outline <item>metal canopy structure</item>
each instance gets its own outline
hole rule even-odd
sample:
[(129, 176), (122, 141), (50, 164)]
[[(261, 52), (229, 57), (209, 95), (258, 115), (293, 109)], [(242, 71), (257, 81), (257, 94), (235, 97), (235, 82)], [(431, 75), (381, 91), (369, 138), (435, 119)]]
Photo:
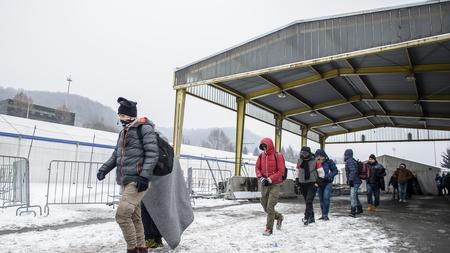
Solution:
[(450, 131), (450, 1), (430, 1), (423, 3), (295, 22), (284, 27), (179, 69), (175, 71), (174, 87), (177, 91), (177, 101), (174, 132), (174, 144), (180, 145), (184, 106), (184, 98), (186, 93), (233, 110), (237, 111), (236, 163), (240, 158), (245, 114), (276, 126), (276, 149), (280, 147), (282, 129), (301, 135), (304, 144), (307, 137), (324, 145), (326, 137), (383, 127), (425, 129)]

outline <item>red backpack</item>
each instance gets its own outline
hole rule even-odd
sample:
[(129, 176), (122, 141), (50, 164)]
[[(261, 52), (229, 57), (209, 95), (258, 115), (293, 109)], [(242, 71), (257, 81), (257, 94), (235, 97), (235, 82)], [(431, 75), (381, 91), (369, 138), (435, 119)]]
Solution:
[(369, 177), (369, 169), (367, 165), (362, 162), (358, 160), (355, 162), (357, 162), (359, 177), (359, 178), (363, 180), (367, 180)]

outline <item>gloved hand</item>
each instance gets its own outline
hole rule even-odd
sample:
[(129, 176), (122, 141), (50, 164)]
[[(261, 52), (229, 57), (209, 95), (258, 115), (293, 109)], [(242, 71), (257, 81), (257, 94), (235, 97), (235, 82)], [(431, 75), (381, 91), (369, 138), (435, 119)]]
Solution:
[(97, 174), (97, 178), (100, 182), (101, 181), (105, 178), (105, 176), (104, 172), (100, 171), (98, 171)]
[(353, 181), (349, 181), (348, 183), (350, 187), (354, 187), (354, 182)]
[(141, 192), (147, 190), (149, 182), (149, 180), (147, 178), (143, 177), (140, 176), (137, 181), (137, 187), (136, 185), (138, 192)]
[(270, 184), (268, 180), (266, 179), (268, 178), (262, 177), (258, 180), (260, 180), (262, 186), (268, 186)]

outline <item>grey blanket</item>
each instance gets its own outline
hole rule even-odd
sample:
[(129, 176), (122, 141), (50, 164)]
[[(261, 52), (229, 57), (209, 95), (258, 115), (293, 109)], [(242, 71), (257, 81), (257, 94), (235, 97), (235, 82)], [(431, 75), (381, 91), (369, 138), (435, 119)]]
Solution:
[(179, 160), (174, 157), (174, 165), (172, 173), (163, 177), (154, 176), (144, 197), (142, 200), (150, 215), (164, 239), (172, 249), (176, 248), (179, 244), (181, 240), (181, 235), (194, 220), (194, 216), (188, 192)]

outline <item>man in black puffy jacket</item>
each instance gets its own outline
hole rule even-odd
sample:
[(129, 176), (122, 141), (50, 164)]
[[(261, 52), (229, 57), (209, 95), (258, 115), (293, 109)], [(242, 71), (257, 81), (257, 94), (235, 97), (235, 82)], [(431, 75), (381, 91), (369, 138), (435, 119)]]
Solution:
[[(153, 175), (153, 171), (158, 161), (159, 153), (156, 134), (153, 123), (145, 118), (137, 119), (137, 113), (136, 102), (130, 101), (120, 96), (117, 101), (120, 105), (118, 109), (118, 115), (124, 129), (120, 132), (116, 147), (112, 155), (99, 170), (97, 174), (98, 180), (103, 180), (108, 173), (116, 167), (116, 181), (121, 187), (122, 195), (116, 213), (116, 221), (120, 227), (127, 245), (127, 252), (138, 253), (147, 252), (144, 243), (144, 230), (141, 218), (141, 210), (140, 203), (148, 187), (150, 181)], [(138, 128), (140, 128), (142, 140), (139, 139)]]

